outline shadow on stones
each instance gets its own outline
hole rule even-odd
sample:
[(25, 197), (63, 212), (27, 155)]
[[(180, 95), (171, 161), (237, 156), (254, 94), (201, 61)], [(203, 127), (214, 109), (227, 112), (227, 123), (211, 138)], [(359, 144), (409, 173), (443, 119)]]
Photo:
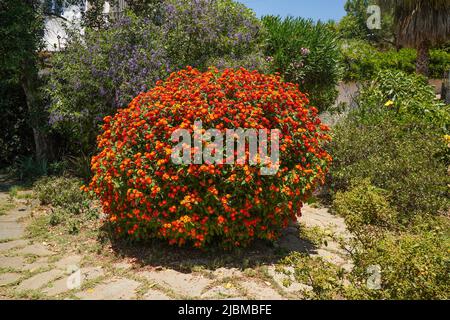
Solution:
[(8, 193), (12, 187), (20, 187), (25, 188), (27, 189), (32, 187), (34, 183), (38, 178), (25, 180), (20, 180), (10, 174), (0, 174), (0, 193)]
[(9, 192), (9, 191), (11, 187), (19, 185), (20, 184), (16, 181), (12, 179), (7, 175), (3, 174), (0, 174), (0, 192)]
[(307, 254), (313, 254), (317, 253), (317, 247), (313, 244), (299, 237), (299, 230), (297, 225), (291, 226), (284, 230), (282, 235), (279, 240), (274, 243), (268, 241), (256, 240), (246, 248), (235, 248), (228, 251), (221, 248), (216, 245), (211, 246), (206, 249), (198, 249), (187, 247), (177, 247), (168, 245), (167, 243), (159, 240), (154, 240), (146, 242), (131, 243), (122, 239), (110, 239), (113, 250), (118, 257), (127, 259), (131, 259), (142, 267), (159, 268), (168, 268), (183, 272), (190, 272), (196, 268), (203, 268), (211, 270), (215, 270), (221, 268), (236, 268), (242, 270), (249, 268), (266, 265), (272, 265), (278, 263), (279, 261), (293, 252), (297, 252)]

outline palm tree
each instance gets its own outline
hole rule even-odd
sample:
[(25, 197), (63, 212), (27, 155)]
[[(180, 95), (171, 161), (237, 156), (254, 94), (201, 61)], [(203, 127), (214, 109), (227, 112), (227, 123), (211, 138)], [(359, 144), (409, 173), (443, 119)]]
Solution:
[(450, 0), (379, 0), (380, 4), (386, 9), (391, 11), (393, 15), (396, 28), (397, 40), (400, 45), (416, 48), (417, 52), (416, 72), (427, 76), (429, 71), (429, 48), (447, 41), (450, 39)]

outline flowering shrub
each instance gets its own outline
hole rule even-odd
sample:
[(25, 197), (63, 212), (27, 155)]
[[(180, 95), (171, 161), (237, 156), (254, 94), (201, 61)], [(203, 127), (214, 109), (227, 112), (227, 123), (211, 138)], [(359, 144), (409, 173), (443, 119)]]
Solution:
[[(51, 62), (53, 66), (48, 90), (51, 100), (51, 116), (48, 122), (70, 140), (69, 144), (74, 146), (74, 154), (81, 149), (85, 153), (91, 153), (98, 133), (98, 125), (103, 117), (114, 114), (120, 108), (127, 106), (134, 97), (154, 86), (157, 80), (164, 79), (172, 72), (191, 65), (205, 71), (211, 64), (220, 68), (233, 67), (247, 67), (251, 69), (264, 70), (262, 25), (253, 12), (241, 4), (231, 0), (166, 0), (150, 2), (134, 1), (130, 2), (130, 9), (135, 11), (127, 11), (123, 17), (99, 29), (85, 28), (83, 32), (71, 29), (67, 46), (52, 57)], [(152, 13), (142, 9), (146, 6)]]
[(264, 16), (261, 21), (267, 30), (266, 54), (271, 72), (278, 72), (283, 76), (284, 80), (299, 84), (301, 90), (308, 94), (312, 105), (317, 107), (321, 111), (325, 110), (333, 105), (338, 95), (336, 87), (341, 77), (340, 57), (338, 35), (328, 23), (319, 22), (315, 23), (310, 20), (288, 17), (284, 19), (276, 16)]
[(188, 65), (204, 70), (213, 65), (219, 68), (226, 68), (243, 67), (262, 71), (265, 67), (265, 62), (263, 58), (263, 27), (261, 21), (256, 16), (254, 12), (241, 3), (231, 0), (166, 0), (163, 6), (163, 12), (165, 16), (163, 25), (161, 26), (163, 42), (173, 63), (180, 69)]
[[(275, 240), (282, 229), (301, 212), (302, 203), (311, 193), (317, 183), (323, 182), (331, 158), (321, 145), (330, 139), (326, 128), (317, 116), (317, 108), (307, 108), (308, 100), (294, 84), (282, 82), (279, 76), (260, 74), (256, 71), (227, 69), (220, 71), (214, 68), (204, 73), (189, 67), (171, 75), (165, 82), (159, 81), (155, 88), (136, 97), (127, 108), (119, 110), (115, 116), (104, 118), (103, 132), (98, 138), (99, 153), (92, 158), (93, 178), (88, 188), (100, 198), (103, 208), (119, 237), (127, 235), (137, 240), (156, 238), (167, 240), (171, 244), (183, 245), (187, 242), (199, 248), (218, 240), (224, 247), (243, 246), (255, 238)], [(203, 121), (203, 129), (214, 128), (224, 132), (226, 128), (280, 129), (280, 152), (279, 169), (275, 175), (265, 176), (260, 174), (259, 165), (237, 164), (203, 164), (177, 165), (171, 162), (172, 147), (171, 134), (181, 128), (194, 132), (194, 123), (199, 120)]]
[(144, 92), (153, 86), (157, 80), (166, 78), (172, 70), (170, 62), (158, 36), (159, 32), (156, 27), (133, 14), (129, 14), (103, 30), (93, 30), (87, 27), (84, 34), (73, 31), (70, 35), (69, 43), (64, 50), (55, 54), (51, 60), (53, 66), (48, 90), (52, 103), (50, 108), (51, 114), (49, 123), (60, 130), (75, 147), (75, 152), (80, 149), (89, 154), (95, 143), (95, 138), (98, 133), (98, 126), (104, 116), (114, 114), (118, 108), (127, 106), (132, 99), (140, 92)]

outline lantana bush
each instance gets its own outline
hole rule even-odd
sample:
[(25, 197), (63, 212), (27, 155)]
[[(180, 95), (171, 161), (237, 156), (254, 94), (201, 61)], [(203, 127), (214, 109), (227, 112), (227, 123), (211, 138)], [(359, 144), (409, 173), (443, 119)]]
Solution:
[[(318, 117), (316, 108), (310, 107), (307, 97), (299, 91), (297, 85), (282, 82), (278, 75), (265, 75), (242, 68), (220, 70), (212, 68), (204, 73), (190, 67), (170, 75), (166, 81), (158, 81), (154, 88), (137, 96), (127, 108), (119, 109), (116, 116), (104, 118), (103, 132), (98, 138), (98, 153), (92, 159), (93, 179), (85, 190), (89, 190), (99, 198), (116, 235), (137, 240), (160, 239), (174, 245), (192, 245), (200, 248), (215, 243), (226, 248), (248, 245), (254, 239), (276, 240), (285, 226), (301, 214), (302, 204), (311, 194), (316, 186), (323, 181), (331, 158), (323, 146), (330, 139), (327, 126), (323, 125)], [(226, 129), (238, 129), (279, 130), (279, 168), (275, 175), (261, 175), (261, 165), (239, 164), (174, 164), (171, 156), (174, 144), (171, 138), (173, 132), (178, 129), (184, 129), (194, 132), (194, 123), (198, 121), (202, 121), (203, 130), (214, 128), (225, 133)]]

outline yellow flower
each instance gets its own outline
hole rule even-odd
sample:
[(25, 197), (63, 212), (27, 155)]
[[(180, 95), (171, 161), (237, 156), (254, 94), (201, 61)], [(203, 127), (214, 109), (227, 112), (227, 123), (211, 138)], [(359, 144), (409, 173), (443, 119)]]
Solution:
[(182, 217), (181, 216), (180, 220), (185, 223), (189, 223), (191, 220), (192, 219), (188, 216), (186, 215)]
[(389, 107), (393, 105), (395, 103), (391, 100), (388, 100), (385, 104), (386, 107)]
[(228, 283), (226, 284), (225, 285), (226, 290), (227, 289), (231, 289), (233, 287), (232, 283)]
[(444, 135), (444, 139), (446, 143), (450, 143), (450, 135)]

